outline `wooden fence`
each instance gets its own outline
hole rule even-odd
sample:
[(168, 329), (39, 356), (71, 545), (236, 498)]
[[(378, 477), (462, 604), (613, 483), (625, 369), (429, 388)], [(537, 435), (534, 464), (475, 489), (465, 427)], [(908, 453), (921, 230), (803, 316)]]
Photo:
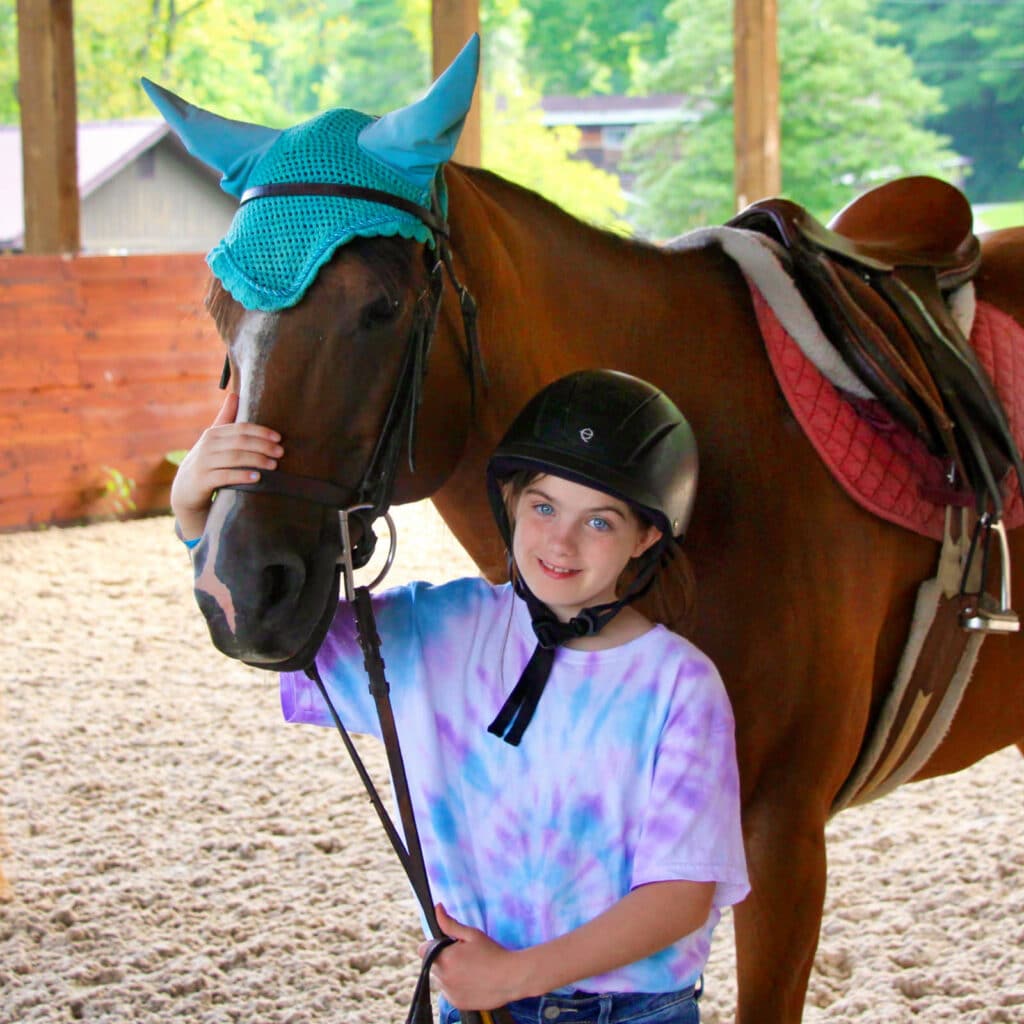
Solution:
[(69, 523), (126, 512), (129, 500), (140, 513), (166, 508), (174, 469), (166, 454), (190, 446), (219, 407), (218, 383), (224, 351), (202, 303), (209, 274), (201, 254), (114, 257), (0, 256), (0, 531)]

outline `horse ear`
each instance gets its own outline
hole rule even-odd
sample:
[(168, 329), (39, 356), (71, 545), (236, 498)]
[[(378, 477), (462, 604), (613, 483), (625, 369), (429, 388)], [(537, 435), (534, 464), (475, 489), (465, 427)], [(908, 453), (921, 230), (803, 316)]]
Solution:
[(367, 152), (395, 168), (405, 178), (419, 187), (428, 187), (439, 166), (451, 158), (470, 107), (479, 69), (480, 49), (479, 35), (474, 33), (455, 59), (420, 100), (385, 115), (365, 128), (359, 135), (359, 145)]
[(244, 190), (252, 167), (281, 134), (279, 130), (224, 118), (194, 106), (175, 94), (145, 78), (141, 78), (142, 86), (151, 100), (191, 154), (222, 173), (221, 186), (227, 193), (240, 197)]

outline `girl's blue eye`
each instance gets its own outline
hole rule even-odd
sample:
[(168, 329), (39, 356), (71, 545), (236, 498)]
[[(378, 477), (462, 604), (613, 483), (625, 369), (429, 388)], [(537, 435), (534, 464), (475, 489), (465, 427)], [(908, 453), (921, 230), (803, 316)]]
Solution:
[(602, 517), (592, 517), (589, 524), (595, 529), (601, 531), (611, 530), (611, 525), (608, 520)]
[(533, 508), (539, 515), (546, 516), (553, 514), (554, 509), (550, 504), (541, 502), (534, 505)]

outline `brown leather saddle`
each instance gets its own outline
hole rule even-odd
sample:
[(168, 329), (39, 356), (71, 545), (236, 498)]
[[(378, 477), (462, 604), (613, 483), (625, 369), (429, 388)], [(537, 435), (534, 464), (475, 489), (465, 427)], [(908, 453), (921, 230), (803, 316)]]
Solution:
[(895, 180), (863, 194), (838, 213), (826, 227), (796, 203), (776, 198), (756, 202), (730, 221), (729, 226), (760, 232), (782, 244), (794, 280), (825, 333), (852, 370), (891, 414), (949, 466), (950, 493), (938, 497), (950, 504), (968, 506), (998, 522), (1003, 506), (1000, 484), (1011, 466), (1024, 486), (1021, 457), (1003, 407), (991, 380), (947, 308), (946, 295), (972, 278), (981, 263), (980, 243), (972, 231), (972, 214), (965, 196), (953, 186), (935, 178), (916, 176)]

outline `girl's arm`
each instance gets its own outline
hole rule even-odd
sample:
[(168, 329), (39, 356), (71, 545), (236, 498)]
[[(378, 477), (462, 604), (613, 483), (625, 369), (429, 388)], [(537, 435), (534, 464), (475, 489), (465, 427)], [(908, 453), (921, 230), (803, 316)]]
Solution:
[(279, 434), (269, 428), (253, 423), (236, 423), (238, 395), (229, 391), (212, 425), (207, 428), (182, 462), (172, 484), (171, 505), (183, 540), (199, 538), (203, 531), (214, 491), (229, 484), (248, 483), (259, 479), (259, 469), (276, 469), (278, 459), (283, 455)]
[[(451, 918), (440, 904), (436, 910), (441, 930), (458, 941), (441, 952), (432, 971), (449, 1001), (459, 1009), (488, 1010), (517, 999), (536, 996), (637, 961), (662, 950), (703, 925), (711, 910), (715, 882), (668, 881), (641, 885), (591, 921), (558, 938), (520, 951), (507, 950), (481, 932)], [(421, 957), (428, 944), (420, 946)]]

